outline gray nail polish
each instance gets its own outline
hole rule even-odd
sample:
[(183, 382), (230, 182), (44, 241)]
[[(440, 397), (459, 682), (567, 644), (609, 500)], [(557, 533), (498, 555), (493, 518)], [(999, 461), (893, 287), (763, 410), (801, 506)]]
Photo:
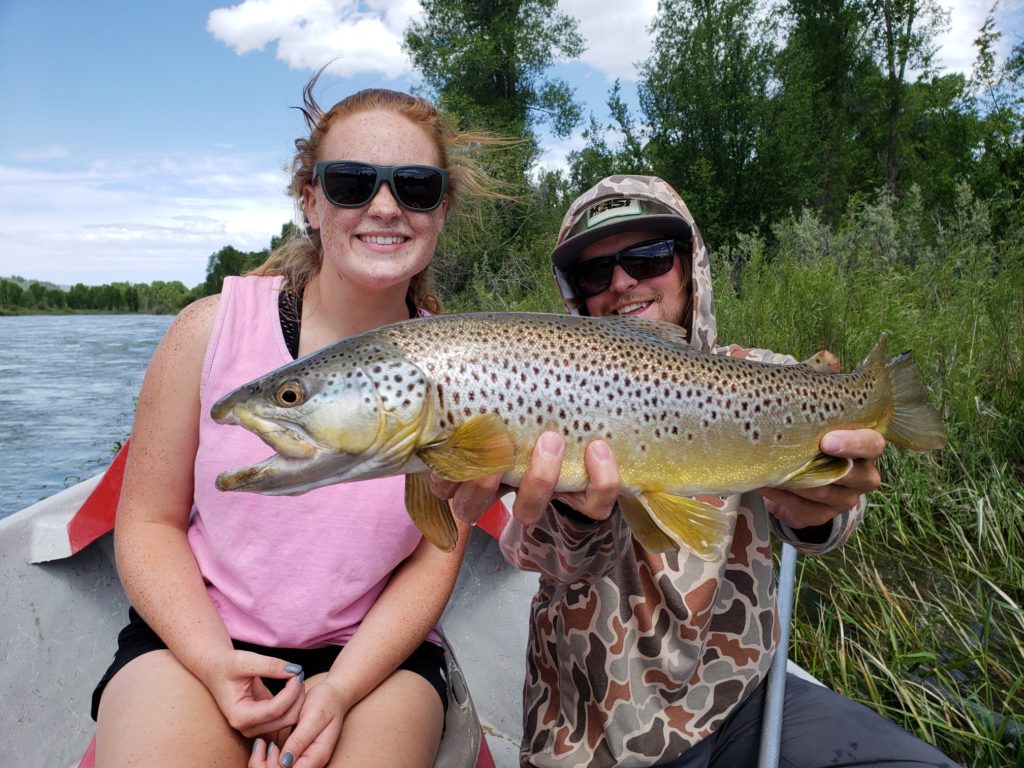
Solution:
[(290, 752), (285, 752), (282, 756), (280, 761), (282, 768), (291, 768), (294, 761), (294, 755)]
[(291, 663), (286, 663), (284, 667), (284, 671), (289, 674), (295, 675), (301, 673), (303, 670), (302, 666), (297, 664)]
[(261, 738), (258, 738), (253, 741), (252, 751), (254, 754), (262, 747), (263, 741)]

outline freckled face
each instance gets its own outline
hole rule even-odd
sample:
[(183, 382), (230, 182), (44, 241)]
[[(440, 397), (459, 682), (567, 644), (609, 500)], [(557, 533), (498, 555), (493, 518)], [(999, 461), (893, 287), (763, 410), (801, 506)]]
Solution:
[[(688, 325), (690, 283), (689, 274), (689, 259), (684, 267), (678, 253), (672, 268), (665, 274), (643, 280), (632, 278), (619, 265), (615, 267), (610, 285), (606, 290), (585, 300), (585, 305), (590, 316), (631, 315), (670, 322), (679, 325)], [(614, 254), (636, 244), (664, 238), (664, 234), (653, 232), (636, 232), (615, 235), (592, 244), (581, 252), (579, 260), (584, 261)]]
[[(428, 265), (434, 254), (447, 207), (447, 197), (437, 209), (429, 212), (412, 211), (399, 205), (387, 183), (381, 184), (375, 197), (362, 208), (339, 208), (328, 202), (318, 182), (304, 187), (303, 200), (310, 227), (320, 230), (324, 254), (323, 271), (333, 270), (342, 280), (367, 290), (384, 290), (406, 283)], [(440, 166), (440, 154), (426, 131), (405, 117), (386, 111), (367, 111), (334, 122), (323, 138), (316, 160), (355, 160), (384, 165), (418, 164)]]

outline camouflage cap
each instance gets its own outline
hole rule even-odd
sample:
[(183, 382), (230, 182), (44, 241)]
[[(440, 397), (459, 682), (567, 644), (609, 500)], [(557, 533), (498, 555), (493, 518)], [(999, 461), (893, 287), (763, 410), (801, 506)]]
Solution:
[(554, 268), (559, 272), (569, 266), (586, 247), (607, 237), (625, 232), (649, 230), (680, 238), (693, 237), (693, 218), (682, 199), (669, 184), (657, 177), (636, 175), (618, 175), (605, 178), (574, 201), (564, 218), (551, 257)]

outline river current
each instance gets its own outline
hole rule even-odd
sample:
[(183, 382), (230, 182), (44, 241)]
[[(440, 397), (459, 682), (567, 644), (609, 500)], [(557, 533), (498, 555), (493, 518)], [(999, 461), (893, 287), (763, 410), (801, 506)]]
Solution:
[(65, 315), (57, 316), (0, 316), (0, 503), (1, 518), (106, 469), (119, 445), (130, 433), (138, 391), (152, 353), (173, 318), (169, 316), (139, 315)]

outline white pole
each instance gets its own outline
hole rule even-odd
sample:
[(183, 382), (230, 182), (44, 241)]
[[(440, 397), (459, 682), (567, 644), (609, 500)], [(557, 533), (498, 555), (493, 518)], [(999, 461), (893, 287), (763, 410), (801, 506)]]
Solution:
[(779, 763), (788, 650), (792, 611), (796, 557), (796, 550), (787, 543), (783, 543), (777, 593), (777, 601), (780, 630), (780, 637), (769, 673), (765, 697), (758, 768), (777, 768)]

